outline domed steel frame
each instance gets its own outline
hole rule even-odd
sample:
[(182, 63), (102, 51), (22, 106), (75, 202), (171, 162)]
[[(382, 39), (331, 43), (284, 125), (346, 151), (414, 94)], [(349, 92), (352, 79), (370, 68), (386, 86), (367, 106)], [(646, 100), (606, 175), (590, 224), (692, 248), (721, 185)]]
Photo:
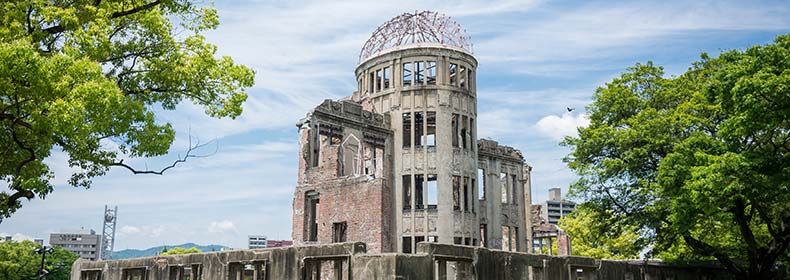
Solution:
[(360, 53), (359, 62), (361, 63), (369, 58), (377, 55), (389, 50), (398, 48), (402, 46), (415, 45), (422, 45), (424, 46), (435, 45), (457, 49), (473, 54), (473, 48), (470, 37), (462, 27), (455, 21), (446, 15), (431, 11), (416, 12), (414, 13), (405, 13), (394, 18), (378, 27), (364, 45)]

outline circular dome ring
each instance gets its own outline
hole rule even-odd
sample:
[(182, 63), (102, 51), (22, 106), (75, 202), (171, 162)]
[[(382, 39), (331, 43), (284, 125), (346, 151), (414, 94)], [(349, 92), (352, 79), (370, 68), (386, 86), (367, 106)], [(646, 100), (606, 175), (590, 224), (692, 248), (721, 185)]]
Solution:
[(394, 18), (378, 27), (364, 45), (360, 53), (359, 60), (360, 63), (371, 57), (378, 55), (392, 49), (396, 49), (411, 45), (436, 45), (458, 49), (473, 55), (473, 48), (470, 37), (462, 27), (455, 21), (451, 18), (440, 13), (429, 11), (421, 11), (423, 12), (405, 13)]

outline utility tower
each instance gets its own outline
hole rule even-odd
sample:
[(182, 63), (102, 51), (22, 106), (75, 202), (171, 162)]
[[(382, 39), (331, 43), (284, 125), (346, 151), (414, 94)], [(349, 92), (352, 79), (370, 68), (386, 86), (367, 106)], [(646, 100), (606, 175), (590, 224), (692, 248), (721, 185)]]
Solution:
[(117, 206), (110, 208), (106, 205), (105, 206), (103, 226), (102, 237), (101, 259), (107, 260), (112, 258), (112, 254), (114, 247), (114, 241), (117, 218)]

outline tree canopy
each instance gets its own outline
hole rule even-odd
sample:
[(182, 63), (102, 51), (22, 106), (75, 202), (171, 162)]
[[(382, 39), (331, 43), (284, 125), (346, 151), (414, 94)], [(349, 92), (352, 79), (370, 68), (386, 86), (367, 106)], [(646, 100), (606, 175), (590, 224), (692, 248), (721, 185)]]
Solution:
[[(29, 240), (19, 242), (13, 241), (0, 242), (0, 279), (14, 280), (31, 279), (36, 279), (40, 268), (41, 256), (33, 252), (41, 246)], [(54, 247), (54, 252), (46, 254), (45, 265), (45, 269), (49, 272), (45, 279), (56, 279), (65, 280), (70, 279), (70, 272), (72, 263), (79, 257), (77, 255), (61, 247)]]
[[(51, 170), (44, 160), (54, 151), (66, 153), (70, 167), (80, 170), (72, 174), (69, 181), (72, 186), (90, 187), (92, 178), (103, 175), (113, 166), (123, 167), (137, 173), (161, 174), (164, 170), (138, 170), (122, 161), (128, 157), (151, 157), (167, 154), (176, 134), (171, 124), (158, 122), (155, 113), (159, 110), (174, 110), (178, 104), (185, 100), (205, 108), (205, 114), (214, 117), (238, 117), (247, 96), (244, 90), (254, 84), (254, 71), (242, 65), (235, 64), (230, 57), (216, 57), (217, 48), (206, 41), (201, 32), (216, 28), (219, 22), (216, 11), (210, 7), (199, 7), (186, 0), (137, 0), (115, 1), (87, 0), (29, 0), (25, 1), (5, 1), (0, 4), (0, 84), (0, 180), (8, 184), (0, 194), (0, 222), (21, 206), (21, 199), (43, 198), (53, 190)], [(188, 152), (176, 164), (193, 155)]]
[(160, 256), (176, 255), (187, 254), (198, 253), (203, 252), (199, 249), (194, 247), (188, 248), (174, 247), (176, 248), (167, 249), (159, 255), (162, 255)]
[(596, 91), (592, 104), (588, 106), (591, 125), (580, 129), (578, 137), (568, 137), (563, 143), (573, 149), (566, 160), (570, 168), (581, 176), (571, 187), (574, 194), (587, 201), (588, 209), (595, 211), (593, 224), (614, 223), (617, 227), (596, 227), (600, 232), (631, 226), (644, 232), (643, 237), (654, 241), (653, 253), (664, 257), (716, 259), (740, 279), (766, 279), (771, 277), (776, 260), (787, 256), (790, 231), (790, 35), (778, 36), (773, 44), (723, 52), (716, 59), (703, 54), (702, 59), (678, 77), (665, 77), (663, 69), (650, 63), (638, 64)]

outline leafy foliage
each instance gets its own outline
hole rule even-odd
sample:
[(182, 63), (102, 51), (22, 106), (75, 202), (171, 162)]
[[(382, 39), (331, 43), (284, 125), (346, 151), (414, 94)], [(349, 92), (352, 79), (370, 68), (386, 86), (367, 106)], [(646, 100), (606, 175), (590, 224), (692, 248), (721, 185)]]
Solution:
[[(36, 279), (40, 268), (41, 256), (33, 251), (41, 246), (31, 241), (27, 240), (22, 242), (12, 241), (0, 242), (0, 279), (14, 280), (31, 279)], [(46, 255), (45, 264), (45, 269), (49, 272), (45, 279), (58, 279), (65, 280), (70, 279), (70, 272), (72, 263), (79, 257), (77, 255), (60, 247), (55, 247), (53, 253)]]
[(166, 249), (167, 250), (160, 255), (164, 256), (173, 255), (187, 254), (198, 253), (203, 252), (197, 248), (194, 247), (188, 248), (174, 247), (176, 248)]
[(580, 204), (578, 208), (569, 215), (561, 218), (558, 225), (572, 238), (572, 249), (574, 255), (585, 256), (600, 259), (634, 259), (639, 258), (639, 253), (644, 247), (647, 241), (642, 235), (637, 227), (632, 225), (619, 225), (614, 221), (603, 222), (607, 219), (599, 215), (606, 215), (609, 211), (596, 211), (587, 208), (586, 204)]
[(20, 198), (44, 197), (53, 190), (52, 173), (44, 160), (56, 149), (68, 155), (68, 165), (79, 170), (72, 175), (69, 182), (72, 186), (90, 187), (92, 178), (103, 175), (113, 166), (131, 167), (123, 163), (122, 156), (137, 157), (151, 157), (166, 154), (175, 138), (171, 124), (156, 122), (156, 109), (174, 110), (179, 103), (186, 100), (205, 108), (205, 113), (213, 117), (238, 117), (247, 96), (243, 90), (254, 85), (254, 72), (245, 66), (235, 64), (230, 57), (215, 57), (216, 47), (206, 42), (200, 32), (215, 28), (219, 23), (216, 10), (206, 7), (198, 7), (186, 0), (130, 0), (124, 1), (76, 0), (70, 1), (28, 0), (24, 1), (5, 1), (0, 5), (0, 89), (0, 181), (5, 181), (10, 192), (0, 192), (0, 222), (21, 206)]
[(790, 35), (777, 37), (774, 44), (753, 47), (745, 51), (727, 51), (715, 59), (703, 54), (702, 59), (681, 76), (665, 78), (662, 69), (651, 64), (639, 64), (596, 91), (593, 102), (589, 107), (591, 126), (579, 129), (578, 138), (567, 138), (563, 143), (574, 149), (566, 159), (570, 167), (580, 175), (580, 180), (572, 186), (572, 193), (585, 199), (595, 212), (592, 223), (599, 225), (614, 223), (615, 227), (597, 227), (601, 231), (634, 227), (645, 232), (645, 237), (655, 240), (654, 253), (658, 256), (681, 259), (696, 258), (715, 258), (741, 279), (765, 279), (771, 277), (776, 259), (787, 254), (790, 237), (790, 101)]

